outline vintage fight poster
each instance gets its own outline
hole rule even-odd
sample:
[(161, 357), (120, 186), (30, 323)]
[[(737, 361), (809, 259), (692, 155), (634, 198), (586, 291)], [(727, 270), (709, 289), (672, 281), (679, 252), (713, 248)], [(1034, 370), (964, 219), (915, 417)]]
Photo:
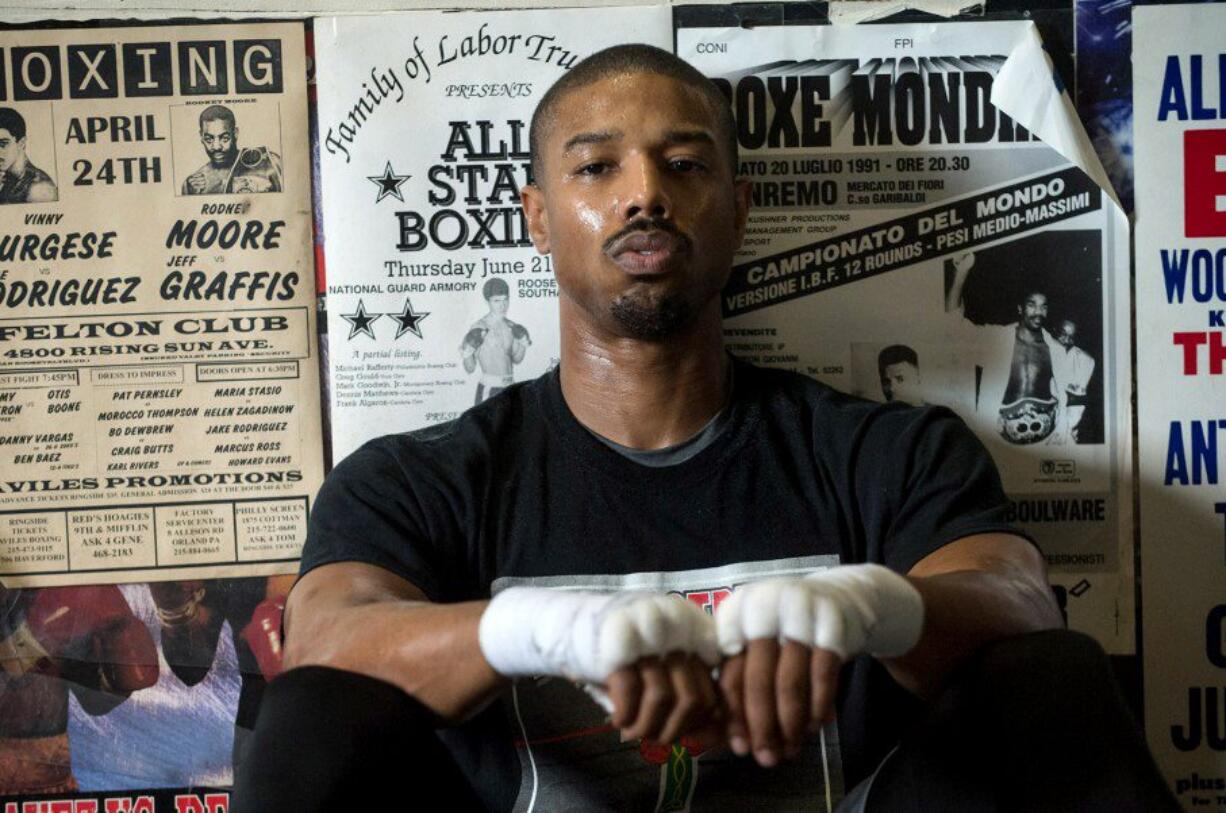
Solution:
[(1095, 635), (1111, 653), (1127, 654), (1134, 649), (1130, 459), (1127, 225), (1032, 23), (978, 22), (915, 25), (710, 27), (682, 24), (677, 33), (678, 53), (720, 84), (733, 107), (742, 152), (740, 174), (753, 182), (749, 231), (724, 294), (725, 334), (730, 351), (761, 364), (797, 370), (867, 399), (945, 405), (964, 417), (987, 446), (1000, 468), (1018, 526), (1035, 535), (1047, 558), (1070, 625)]
[(518, 197), (518, 187), (530, 181), (529, 121), (539, 99), (552, 83), (584, 56), (616, 43), (636, 41), (670, 48), (671, 18), (666, 7), (471, 13), (420, 12), (394, 16), (325, 18), (316, 23), (319, 129), (326, 255), (332, 452), (337, 462), (371, 437), (449, 420), (514, 382), (534, 378), (558, 363), (557, 290), (548, 255), (537, 255), (528, 236)]
[(292, 571), (303, 540), (308, 505), (322, 478), (303, 36), (301, 23), (11, 31), (0, 34), (0, 476), (0, 577), (7, 586), (79, 584)]
[(1136, 263), (1138, 400), (1145, 718), (1149, 745), (1181, 804), (1187, 809), (1226, 810), (1226, 494), (1224, 464), (1226, 441), (1226, 130), (1226, 60), (1221, 33), (1226, 29), (1226, 6), (1206, 4), (1138, 7), (1133, 10), (1136, 171)]

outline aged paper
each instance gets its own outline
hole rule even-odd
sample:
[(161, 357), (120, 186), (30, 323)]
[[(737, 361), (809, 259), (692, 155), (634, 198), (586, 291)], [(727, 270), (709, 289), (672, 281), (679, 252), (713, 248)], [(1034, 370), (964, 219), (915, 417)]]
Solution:
[(322, 477), (314, 289), (310, 243), (310, 200), (303, 30), (300, 24), (9, 31), (0, 35), (0, 483), (0, 580), (10, 586), (263, 574), (292, 568), (302, 544), (308, 505)]

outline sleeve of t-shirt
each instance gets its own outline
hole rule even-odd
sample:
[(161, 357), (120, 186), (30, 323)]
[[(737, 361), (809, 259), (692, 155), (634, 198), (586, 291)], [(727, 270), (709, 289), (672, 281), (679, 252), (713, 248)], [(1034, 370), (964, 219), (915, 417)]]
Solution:
[(1008, 503), (995, 465), (985, 447), (959, 417), (944, 408), (883, 410), (866, 434), (863, 459), (877, 463), (859, 467), (857, 481), (869, 544), (867, 560), (880, 562), (903, 574), (930, 553), (951, 542), (977, 533), (1004, 532), (1026, 537), (1007, 521)]
[[(432, 601), (443, 601), (449, 598), (448, 586), (455, 586), (455, 565), (442, 549), (451, 533), (446, 508), (438, 506), (424, 470), (421, 477), (408, 477), (406, 469), (413, 468), (413, 444), (402, 438), (385, 438), (368, 443), (341, 461), (326, 478), (310, 515), (299, 575), (303, 575), (321, 565), (338, 562), (360, 562), (384, 568), (421, 589)], [(429, 469), (428, 463), (422, 459), (420, 469)]]

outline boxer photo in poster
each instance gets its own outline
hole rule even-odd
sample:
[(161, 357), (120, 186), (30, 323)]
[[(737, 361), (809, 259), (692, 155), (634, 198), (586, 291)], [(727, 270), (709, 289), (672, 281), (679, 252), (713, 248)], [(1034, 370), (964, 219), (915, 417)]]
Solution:
[(1047, 231), (988, 248), (956, 254), (945, 261), (945, 307), (954, 335), (960, 335), (973, 355), (974, 396), (973, 411), (979, 423), (994, 423), (1003, 439), (1012, 444), (1103, 444), (1103, 385), (1098, 362), (1103, 358), (1100, 235), (1099, 231)]
[[(233, 105), (211, 104), (199, 111), (197, 136), (207, 158), (206, 162), (190, 173), (182, 182), (180, 193), (186, 195), (242, 194), (280, 192), (284, 186), (280, 153), (257, 141), (244, 145), (241, 140), (242, 133)], [(254, 116), (255, 112), (248, 106), (247, 115)]]
[(58, 201), (58, 189), (53, 177), (32, 162), (28, 154), (32, 135), (29, 131), (25, 117), (13, 107), (0, 107), (0, 204), (38, 203)]
[(522, 325), (507, 318), (510, 301), (510, 289), (505, 280), (499, 277), (489, 277), (482, 286), (482, 294), (488, 306), (488, 312), (474, 323), (465, 335), (460, 348), (462, 363), (466, 372), (473, 373), (479, 366), (481, 375), (476, 388), (475, 403), (479, 404), (500, 392), (514, 382), (513, 367), (523, 361), (529, 347), (532, 343), (528, 330)]

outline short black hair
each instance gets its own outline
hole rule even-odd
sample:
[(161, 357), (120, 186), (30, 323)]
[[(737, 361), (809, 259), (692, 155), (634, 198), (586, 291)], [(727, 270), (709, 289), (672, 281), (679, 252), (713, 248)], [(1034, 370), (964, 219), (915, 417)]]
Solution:
[(27, 129), (25, 119), (19, 112), (12, 108), (8, 107), (0, 107), (0, 129), (6, 130), (12, 135), (14, 139), (19, 141), (26, 136)]
[(735, 123), (728, 100), (714, 83), (691, 65), (668, 51), (646, 44), (623, 44), (601, 50), (582, 60), (555, 82), (540, 99), (530, 122), (530, 159), (534, 179), (539, 184), (543, 167), (541, 147), (547, 129), (552, 122), (558, 102), (569, 93), (613, 76), (640, 74), (653, 74), (669, 77), (699, 92), (710, 105), (717, 120), (719, 132), (716, 137), (722, 137), (733, 176), (737, 175), (738, 151)]
[(491, 277), (483, 284), (483, 297), (487, 300), (494, 296), (505, 296), (509, 297), (509, 287), (504, 279), (497, 277)]
[(879, 377), (884, 377), (886, 367), (901, 363), (907, 363), (918, 369), (919, 365), (916, 351), (907, 345), (895, 344), (883, 348), (878, 355), (878, 363)]
[(206, 122), (215, 120), (227, 122), (232, 131), (236, 129), (236, 122), (234, 114), (228, 107), (218, 104), (213, 104), (204, 109), (199, 116), (199, 129), (203, 132)]

